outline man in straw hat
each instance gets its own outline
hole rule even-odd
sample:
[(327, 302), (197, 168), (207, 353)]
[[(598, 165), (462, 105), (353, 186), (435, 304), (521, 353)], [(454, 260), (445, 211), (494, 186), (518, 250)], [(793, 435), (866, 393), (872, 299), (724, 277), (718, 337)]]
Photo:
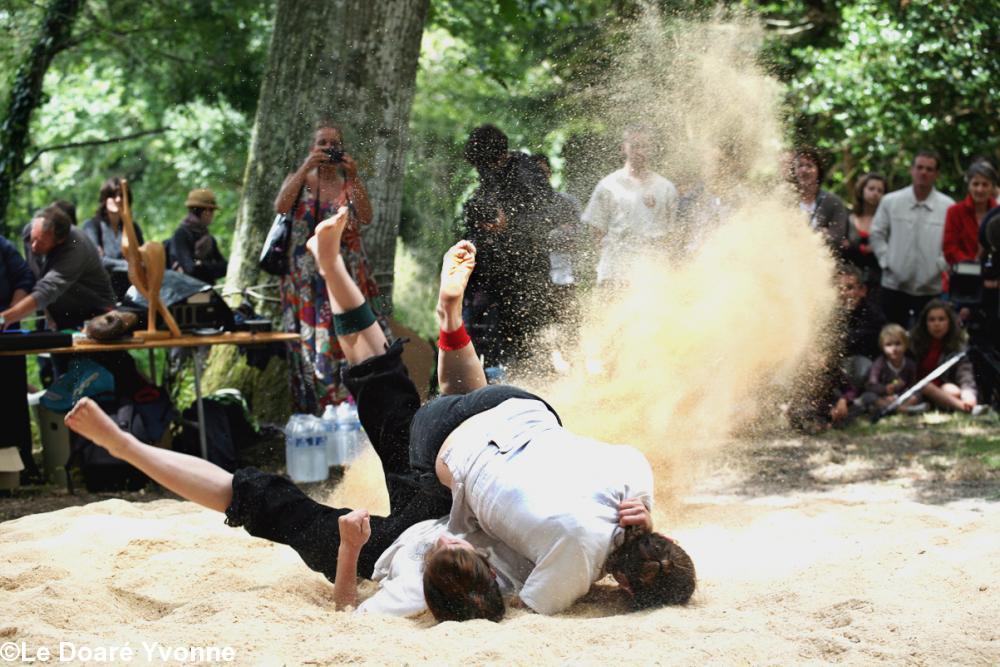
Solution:
[(185, 203), (188, 209), (188, 213), (167, 244), (170, 268), (189, 275), (210, 284), (225, 276), (227, 268), (227, 260), (221, 253), (215, 238), (209, 233), (208, 229), (218, 208), (214, 193), (208, 188), (198, 188), (190, 192)]

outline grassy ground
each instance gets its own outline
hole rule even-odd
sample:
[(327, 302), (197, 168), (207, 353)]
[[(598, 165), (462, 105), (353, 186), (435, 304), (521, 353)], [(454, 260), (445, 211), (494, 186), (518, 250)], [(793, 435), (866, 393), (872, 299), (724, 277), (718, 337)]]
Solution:
[(795, 490), (820, 492), (841, 485), (857, 483), (884, 483), (911, 487), (922, 502), (940, 503), (961, 498), (1000, 500), (1000, 418), (993, 412), (979, 417), (931, 413), (914, 416), (893, 416), (873, 425), (864, 420), (843, 429), (833, 429), (812, 437), (781, 431), (760, 434), (742, 442), (738, 456), (727, 464), (740, 469), (741, 493), (756, 495)]

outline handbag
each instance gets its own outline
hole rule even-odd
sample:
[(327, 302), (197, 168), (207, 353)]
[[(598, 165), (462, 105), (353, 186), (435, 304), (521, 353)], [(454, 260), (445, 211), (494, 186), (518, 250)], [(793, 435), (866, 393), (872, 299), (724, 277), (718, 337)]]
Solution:
[(265, 239), (258, 263), (260, 268), (271, 275), (280, 276), (286, 275), (289, 270), (289, 248), (291, 240), (291, 230), (293, 219), (293, 213), (296, 209), (304, 188), (304, 184), (289, 211), (285, 213), (280, 213), (276, 215)]

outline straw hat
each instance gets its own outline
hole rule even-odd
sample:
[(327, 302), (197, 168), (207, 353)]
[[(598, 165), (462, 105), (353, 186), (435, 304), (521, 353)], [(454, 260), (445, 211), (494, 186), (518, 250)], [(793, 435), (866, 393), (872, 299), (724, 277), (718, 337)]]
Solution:
[(189, 208), (218, 209), (214, 193), (210, 189), (204, 188), (191, 190), (184, 205)]

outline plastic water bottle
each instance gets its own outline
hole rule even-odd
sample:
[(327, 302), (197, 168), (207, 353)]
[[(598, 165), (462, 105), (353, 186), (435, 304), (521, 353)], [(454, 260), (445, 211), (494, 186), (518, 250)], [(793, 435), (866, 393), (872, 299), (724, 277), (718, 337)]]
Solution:
[(325, 409), (322, 418), (322, 426), (326, 441), (326, 446), (327, 466), (338, 466), (345, 464), (345, 457), (336, 434), (337, 424), (337, 410), (334, 405), (328, 404)]
[(354, 458), (359, 457), (366, 447), (371, 447), (371, 443), (368, 439), (368, 435), (361, 426), (361, 420), (358, 416), (358, 407), (352, 401), (351, 406), (351, 430), (354, 435)]
[(292, 415), (286, 427), (286, 468), (291, 479), (296, 482), (317, 482), (328, 478), (328, 468), (326, 462), (326, 439), (321, 420), (311, 415)]
[(350, 405), (346, 402), (341, 402), (336, 409), (336, 429), (335, 433), (336, 447), (341, 457), (341, 465), (347, 465), (354, 459), (354, 435), (350, 410)]
[(357, 459), (361, 454), (363, 450), (368, 443), (368, 439), (362, 427), (359, 417), (356, 405), (353, 401), (348, 401), (349, 408), (347, 412), (348, 418), (348, 426), (351, 434), (348, 438), (351, 448), (350, 456), (351, 460)]

